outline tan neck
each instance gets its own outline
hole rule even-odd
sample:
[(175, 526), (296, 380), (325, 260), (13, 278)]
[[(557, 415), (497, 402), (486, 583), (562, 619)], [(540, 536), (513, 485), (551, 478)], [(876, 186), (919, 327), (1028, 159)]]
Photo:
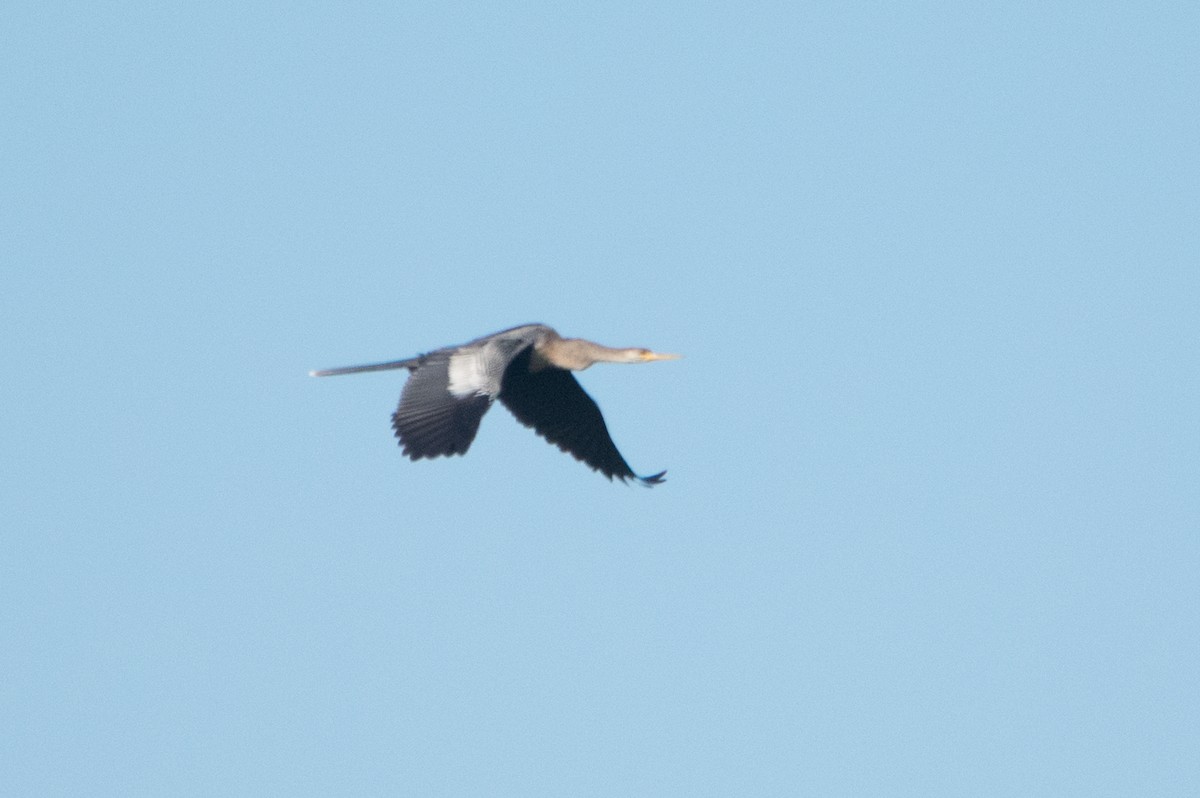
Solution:
[(636, 350), (611, 348), (582, 339), (568, 338), (558, 338), (547, 341), (542, 347), (541, 355), (544, 362), (550, 365), (572, 370), (582, 370), (597, 362), (606, 362), (627, 363), (636, 360)]

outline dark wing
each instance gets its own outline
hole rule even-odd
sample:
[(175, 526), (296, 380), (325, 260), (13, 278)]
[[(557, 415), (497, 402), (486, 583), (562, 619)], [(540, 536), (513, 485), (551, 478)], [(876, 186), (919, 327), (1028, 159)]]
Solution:
[(450, 362), (454, 350), (442, 350), (423, 357), (413, 370), (403, 390), (399, 406), (392, 416), (392, 426), (405, 454), (414, 460), (465, 454), (473, 441), (483, 416), (492, 404), (493, 397), (485, 393), (452, 394), (450, 390)]
[(618, 451), (610, 436), (598, 406), (582, 388), (569, 371), (551, 367), (534, 372), (529, 372), (529, 359), (533, 348), (528, 348), (515, 357), (506, 371), (499, 396), (500, 400), (523, 425), (533, 428), (543, 438), (609, 478), (634, 479), (648, 485), (662, 483), (665, 472), (646, 477), (636, 475)]

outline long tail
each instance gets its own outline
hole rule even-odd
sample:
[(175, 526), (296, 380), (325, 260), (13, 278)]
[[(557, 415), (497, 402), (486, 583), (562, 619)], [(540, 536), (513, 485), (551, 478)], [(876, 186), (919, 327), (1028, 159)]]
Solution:
[(397, 369), (404, 368), (414, 369), (421, 364), (422, 357), (417, 357), (402, 360), (371, 364), (343, 367), (321, 370), (314, 370), (309, 372), (310, 376), (316, 377), (333, 376), (347, 374)]

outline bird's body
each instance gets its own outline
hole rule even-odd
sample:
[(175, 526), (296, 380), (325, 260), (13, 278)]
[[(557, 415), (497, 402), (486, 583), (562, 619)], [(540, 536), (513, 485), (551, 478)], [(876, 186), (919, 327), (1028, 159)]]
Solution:
[(314, 377), (402, 368), (411, 371), (391, 424), (406, 456), (414, 460), (467, 453), (482, 418), (497, 398), (526, 426), (608, 478), (633, 479), (647, 485), (662, 483), (664, 472), (642, 478), (633, 472), (615, 447), (596, 403), (588, 396), (570, 372), (585, 369), (597, 362), (641, 362), (677, 358), (643, 349), (614, 349), (581, 339), (562, 338), (554, 329), (542, 324), (528, 324), (485, 336), (461, 345), (448, 347), (409, 359), (311, 372)]

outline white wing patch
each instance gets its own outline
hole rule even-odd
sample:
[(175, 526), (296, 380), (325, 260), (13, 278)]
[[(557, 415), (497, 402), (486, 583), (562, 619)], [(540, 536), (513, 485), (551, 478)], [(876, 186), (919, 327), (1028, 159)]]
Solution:
[[(451, 355), (448, 363), (449, 393), (458, 398), (475, 395), (484, 395), (493, 397), (499, 393), (503, 365), (495, 355), (491, 348), (485, 345), (484, 347), (458, 351)], [(501, 373), (491, 373), (497, 370), (498, 365)]]

